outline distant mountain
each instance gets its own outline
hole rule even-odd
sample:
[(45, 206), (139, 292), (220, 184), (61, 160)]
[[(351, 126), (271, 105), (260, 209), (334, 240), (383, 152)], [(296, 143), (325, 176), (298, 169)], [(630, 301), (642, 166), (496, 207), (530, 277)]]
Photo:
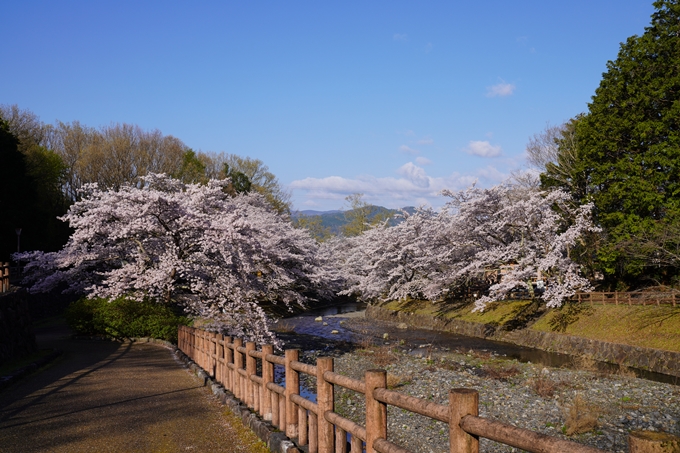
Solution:
[[(334, 210), (328, 211), (305, 210), (292, 213), (293, 218), (304, 216), (321, 218), (321, 225), (330, 229), (333, 234), (338, 234), (342, 231), (342, 227), (349, 223), (346, 214), (351, 212), (351, 210), (347, 211)], [(393, 209), (389, 209), (384, 207), (372, 205), (369, 220), (380, 214), (385, 214), (388, 216), (393, 216), (400, 213), (403, 210), (411, 214), (417, 209), (411, 206), (403, 208), (401, 210)], [(389, 223), (394, 226), (402, 220), (392, 218)]]
[(296, 216), (303, 215), (308, 216), (312, 216), (330, 214), (341, 212), (343, 211), (339, 210), (322, 211), (310, 210), (304, 210), (302, 211), (298, 211), (293, 215)]

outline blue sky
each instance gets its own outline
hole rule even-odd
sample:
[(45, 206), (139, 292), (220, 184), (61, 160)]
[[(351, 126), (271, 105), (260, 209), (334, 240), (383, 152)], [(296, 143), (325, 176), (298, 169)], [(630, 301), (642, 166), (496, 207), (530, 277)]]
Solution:
[(178, 137), (194, 150), (234, 153), (261, 159), (293, 194), (294, 208), (323, 210), (343, 208), (345, 195), (362, 191), (367, 201), (389, 207), (425, 204), (440, 206), (444, 201), (437, 194), (442, 188), (461, 189), (476, 181), (481, 187), (496, 184), (524, 165), (524, 148), (530, 136), (543, 130), (547, 123), (558, 124), (586, 110), (609, 60), (616, 58), (620, 43), (630, 36), (643, 33), (653, 11), (652, 0), (494, 1), (345, 1), (341, 2), (263, 1), (48, 1), (3, 1), (0, 31), (4, 48), (0, 60), (0, 102), (31, 110), (46, 123), (75, 121), (96, 127), (118, 122), (134, 124)]

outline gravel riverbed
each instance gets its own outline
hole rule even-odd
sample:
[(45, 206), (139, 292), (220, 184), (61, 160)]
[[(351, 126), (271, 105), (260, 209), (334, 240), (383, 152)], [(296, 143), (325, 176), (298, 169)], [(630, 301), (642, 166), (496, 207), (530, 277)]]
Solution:
[[(448, 348), (436, 349), (426, 344), (405, 346), (390, 340), (375, 341), (354, 348), (326, 346), (323, 350), (306, 350), (301, 359), (312, 364), (318, 356), (335, 356), (335, 372), (362, 380), (365, 370), (379, 368), (387, 370), (388, 386), (400, 392), (442, 404), (448, 404), (448, 389), (464, 387), (479, 390), (480, 416), (609, 451), (628, 452), (628, 433), (633, 430), (650, 430), (680, 435), (680, 386), (638, 379), (625, 369), (605, 374), (596, 370), (594, 364), (585, 360), (576, 360), (570, 368), (550, 368), (530, 363), (522, 363), (485, 352), (463, 351)], [(445, 424), (390, 406), (388, 410), (388, 439), (414, 452), (448, 452), (448, 428)], [(358, 423), (364, 424), (365, 409), (362, 395), (336, 387), (336, 412)], [(512, 452), (518, 449), (483, 439), (480, 444), (481, 452)], [(303, 379), (305, 385), (314, 388), (313, 379)]]

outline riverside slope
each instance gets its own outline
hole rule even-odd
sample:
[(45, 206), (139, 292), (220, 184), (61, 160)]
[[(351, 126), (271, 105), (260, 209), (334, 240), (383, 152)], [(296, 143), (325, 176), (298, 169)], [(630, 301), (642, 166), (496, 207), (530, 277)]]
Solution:
[(413, 327), (449, 332), (474, 337), (503, 341), (532, 348), (578, 356), (586, 356), (595, 360), (680, 377), (680, 353), (608, 342), (557, 333), (536, 331), (529, 329), (521, 329), (510, 331), (500, 331), (484, 324), (393, 310), (378, 306), (368, 305), (365, 317), (385, 321), (403, 323)]

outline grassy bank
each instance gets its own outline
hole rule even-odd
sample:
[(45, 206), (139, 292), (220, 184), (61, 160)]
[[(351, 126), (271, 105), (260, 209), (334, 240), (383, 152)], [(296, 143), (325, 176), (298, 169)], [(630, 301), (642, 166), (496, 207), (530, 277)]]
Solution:
[[(616, 343), (680, 352), (680, 307), (662, 306), (634, 306), (596, 305), (581, 313), (575, 321), (566, 326), (564, 333), (572, 335)], [(551, 310), (539, 319), (531, 328), (540, 331), (551, 331), (551, 321), (559, 314), (559, 310)]]
[[(680, 352), (680, 307), (662, 306), (632, 306), (596, 305), (578, 310), (554, 309), (546, 310), (530, 328), (534, 330), (560, 333), (615, 343)], [(390, 309), (484, 324), (489, 324), (501, 327), (508, 327), (531, 311), (531, 301), (509, 301), (490, 305), (484, 312), (473, 312), (473, 305), (460, 306), (456, 307), (449, 304), (439, 304), (426, 301), (392, 301), (382, 306)]]

